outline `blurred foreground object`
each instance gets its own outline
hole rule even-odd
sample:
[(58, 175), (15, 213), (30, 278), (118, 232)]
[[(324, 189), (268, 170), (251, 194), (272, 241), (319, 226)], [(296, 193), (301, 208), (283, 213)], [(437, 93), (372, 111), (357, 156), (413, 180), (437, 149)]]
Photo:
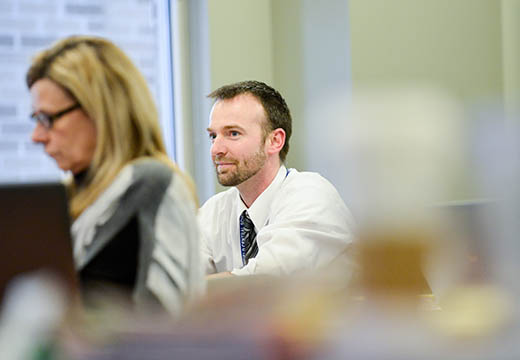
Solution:
[(343, 166), (345, 187), (353, 205), (353, 212), (359, 224), (360, 242), (361, 279), (365, 290), (379, 295), (412, 294), (427, 294), (432, 292), (422, 275), (423, 268), (434, 247), (439, 245), (439, 221), (428, 208), (431, 204), (448, 199), (453, 195), (455, 185), (463, 175), (466, 158), (465, 120), (461, 106), (445, 94), (437, 90), (418, 87), (407, 87), (400, 89), (382, 89), (360, 93), (353, 97), (348, 118), (341, 133), (341, 152), (344, 156)]
[[(338, 321), (338, 329), (326, 358), (336, 359), (345, 358), (461, 359), (518, 358), (520, 350), (515, 339), (520, 333), (520, 325), (512, 299), (518, 297), (511, 277), (518, 272), (518, 261), (510, 261), (518, 258), (518, 222), (510, 221), (518, 215), (519, 202), (518, 189), (518, 150), (506, 137), (499, 137), (488, 131), (473, 131), (481, 125), (467, 122), (467, 115), (461, 105), (442, 92), (420, 88), (369, 91), (353, 97), (350, 112), (340, 139), (336, 139), (344, 156), (344, 184), (360, 227), (359, 255), (360, 265), (359, 291), (364, 297), (358, 312), (347, 314), (343, 322)], [(459, 199), (456, 188), (463, 179), (470, 194), (475, 189), (489, 201), (470, 201), (461, 207), (447, 200)], [(430, 307), (419, 295), (430, 293), (430, 288), (435, 298)], [(478, 210), (466, 218), (455, 213), (472, 208)], [(495, 191), (482, 191), (481, 183), (485, 183)], [(491, 127), (500, 127), (498, 118), (495, 122)], [(500, 148), (508, 148), (506, 157)]]
[[(174, 324), (164, 317), (137, 318), (112, 310), (76, 326), (78, 340), (83, 346), (73, 348), (71, 359), (131, 359), (154, 358), (271, 359), (500, 359), (520, 359), (520, 322), (518, 316), (518, 222), (514, 221), (518, 214), (516, 151), (508, 138), (475, 125), (466, 127), (459, 107), (441, 94), (437, 101), (423, 99), (424, 92), (412, 90), (380, 97), (365, 103), (379, 109), (368, 109), (382, 117), (373, 121), (367, 116), (351, 127), (350, 143), (340, 143), (349, 148), (344, 165), (349, 174), (355, 199), (361, 237), (358, 257), (360, 270), (357, 287), (352, 288), (341, 267), (295, 277), (237, 277), (208, 284), (208, 295)], [(473, 176), (467, 186), (475, 186), (487, 200), (478, 199), (450, 202), (451, 178), (463, 169)], [(387, 131), (393, 137), (386, 139), (383, 123), (385, 118), (394, 120), (397, 128)], [(94, 336), (84, 330), (89, 327), (95, 330), (105, 327)], [(472, 149), (473, 163), (466, 158), (468, 149)], [(453, 141), (436, 144), (444, 136)], [(377, 128), (372, 140), (371, 127)], [(501, 127), (497, 121), (490, 128)]]
[(39, 359), (54, 359), (53, 354), (56, 350), (53, 344), (56, 339), (56, 334), (62, 322), (67, 309), (67, 303), (65, 289), (57, 278), (46, 272), (41, 271), (20, 275), (9, 284), (3, 304), (0, 323), (0, 358), (14, 360)]

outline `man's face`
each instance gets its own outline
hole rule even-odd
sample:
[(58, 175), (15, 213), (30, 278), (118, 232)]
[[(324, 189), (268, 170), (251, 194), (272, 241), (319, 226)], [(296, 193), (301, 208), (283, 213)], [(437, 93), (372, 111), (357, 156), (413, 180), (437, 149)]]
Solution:
[(251, 178), (259, 172), (265, 164), (267, 157), (265, 146), (265, 138), (263, 130), (263, 125), (266, 121), (264, 109), (259, 101), (253, 96), (246, 93), (237, 96), (231, 99), (219, 100), (214, 106), (210, 118), (210, 123), (207, 130), (212, 143), (211, 154), (219, 183), (225, 186), (236, 186)]

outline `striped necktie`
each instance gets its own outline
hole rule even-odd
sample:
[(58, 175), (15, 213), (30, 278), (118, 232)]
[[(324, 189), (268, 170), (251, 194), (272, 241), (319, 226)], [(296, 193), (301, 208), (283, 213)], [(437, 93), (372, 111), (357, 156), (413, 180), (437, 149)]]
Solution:
[(244, 210), (240, 217), (240, 243), (241, 247), (243, 264), (246, 265), (250, 258), (254, 258), (258, 252), (258, 246), (256, 240), (256, 233), (254, 227), (254, 225), (247, 212), (247, 210)]

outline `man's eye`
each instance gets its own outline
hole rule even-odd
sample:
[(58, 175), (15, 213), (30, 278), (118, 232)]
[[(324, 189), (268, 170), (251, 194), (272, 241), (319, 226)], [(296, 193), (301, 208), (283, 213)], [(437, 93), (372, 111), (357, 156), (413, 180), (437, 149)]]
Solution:
[(231, 131), (230, 134), (232, 137), (235, 137), (240, 135), (241, 134), (237, 131)]
[(217, 136), (213, 133), (209, 133), (208, 136), (211, 141), (213, 141), (216, 137)]

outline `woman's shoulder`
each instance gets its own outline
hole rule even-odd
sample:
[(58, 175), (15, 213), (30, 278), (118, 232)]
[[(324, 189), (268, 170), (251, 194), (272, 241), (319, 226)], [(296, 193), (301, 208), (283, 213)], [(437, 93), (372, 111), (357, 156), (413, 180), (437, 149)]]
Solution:
[[(152, 196), (152, 194), (163, 194), (172, 182), (174, 175), (173, 169), (165, 163), (159, 160), (148, 158), (142, 158), (134, 161), (123, 167), (110, 187), (126, 188), (125, 193), (131, 197), (146, 198)], [(126, 185), (121, 183), (124, 178)]]
[(144, 158), (135, 161), (128, 165), (132, 167), (133, 178), (135, 181), (154, 182), (163, 180), (164, 181), (169, 182), (174, 174), (173, 169), (165, 163), (159, 160), (150, 158)]
[(159, 187), (163, 189), (171, 185), (179, 183), (187, 187), (183, 178), (183, 174), (176, 170), (173, 165), (168, 164), (167, 162), (156, 159), (145, 158), (137, 160), (130, 164), (132, 175), (132, 181), (135, 186), (143, 186), (156, 188)]
[(128, 190), (132, 193), (136, 192), (146, 194), (145, 199), (148, 197), (161, 197), (164, 201), (176, 199), (176, 203), (181, 198), (196, 204), (196, 201), (193, 199), (191, 191), (182, 174), (175, 170), (173, 166), (169, 165), (167, 162), (151, 158), (141, 158), (122, 168), (122, 172), (128, 169), (131, 173), (131, 184)]

